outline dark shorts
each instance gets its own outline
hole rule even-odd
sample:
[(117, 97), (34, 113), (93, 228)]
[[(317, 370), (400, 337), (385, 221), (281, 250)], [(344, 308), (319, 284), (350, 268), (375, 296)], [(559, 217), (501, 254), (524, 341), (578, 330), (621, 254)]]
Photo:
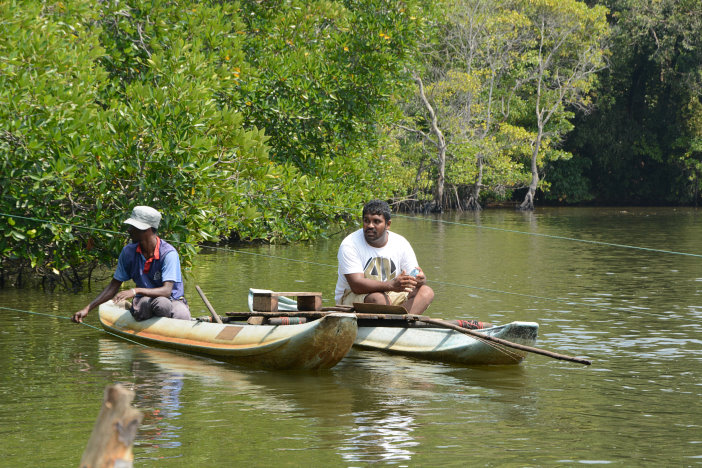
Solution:
[(135, 320), (140, 321), (148, 319), (152, 317), (163, 317), (187, 320), (190, 320), (191, 316), (185, 297), (177, 300), (165, 297), (159, 297), (153, 298), (145, 296), (140, 296), (133, 299), (130, 311)]

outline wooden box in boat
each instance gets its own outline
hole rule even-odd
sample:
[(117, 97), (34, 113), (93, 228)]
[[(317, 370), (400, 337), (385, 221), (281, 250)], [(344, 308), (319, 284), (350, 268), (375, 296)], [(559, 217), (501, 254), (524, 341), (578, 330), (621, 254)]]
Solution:
[(181, 320), (159, 317), (137, 322), (128, 311), (109, 301), (99, 307), (99, 319), (104, 329), (111, 333), (146, 344), (177, 349), (243, 365), (272, 369), (319, 369), (333, 367), (347, 354), (354, 342), (357, 331), (356, 316), (346, 313), (334, 313), (304, 324), (279, 326), (269, 325), (221, 324), (192, 320)]

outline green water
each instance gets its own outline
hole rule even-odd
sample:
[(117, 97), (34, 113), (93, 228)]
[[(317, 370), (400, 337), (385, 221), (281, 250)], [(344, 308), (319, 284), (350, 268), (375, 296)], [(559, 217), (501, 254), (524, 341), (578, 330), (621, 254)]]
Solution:
[[(409, 238), (437, 296), (427, 315), (440, 318), (474, 318), (500, 323), (521, 320), (540, 322), (539, 347), (593, 360), (589, 367), (532, 355), (519, 366), (461, 367), (355, 350), (332, 370), (316, 373), (258, 371), (122, 341), (100, 331), (95, 310), (82, 327), (66, 319), (98, 293), (97, 289), (79, 295), (8, 289), (0, 292), (0, 466), (77, 467), (99, 410), (105, 385), (120, 383), (136, 391), (134, 405), (145, 414), (134, 445), (135, 467), (300, 466), (570, 466), (588, 464), (627, 466), (689, 466), (702, 464), (702, 257), (626, 248), (511, 232), (518, 231), (701, 255), (702, 217), (694, 209), (539, 209), (533, 215), (501, 210), (423, 220), (396, 218), (391, 228)], [(336, 252), (340, 237), (310, 245), (250, 247), (234, 253), (226, 248), (202, 252), (185, 286), (195, 315), (208, 314), (193, 288), (199, 283), (218, 313), (246, 309), (247, 288), (323, 291), (326, 303), (331, 305), (336, 275)]]

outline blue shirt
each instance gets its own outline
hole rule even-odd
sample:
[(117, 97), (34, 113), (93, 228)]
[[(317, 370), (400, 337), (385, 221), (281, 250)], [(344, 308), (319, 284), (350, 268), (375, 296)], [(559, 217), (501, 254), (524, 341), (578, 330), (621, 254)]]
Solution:
[(164, 281), (170, 281), (174, 283), (170, 298), (178, 299), (184, 296), (184, 290), (178, 253), (171, 245), (161, 240), (160, 245), (160, 258), (153, 261), (150, 272), (145, 273), (144, 268), (147, 259), (141, 253), (136, 251), (138, 243), (132, 243), (125, 246), (119, 256), (117, 269), (114, 274), (114, 278), (122, 282), (133, 280), (137, 287), (150, 288), (157, 288), (163, 286)]

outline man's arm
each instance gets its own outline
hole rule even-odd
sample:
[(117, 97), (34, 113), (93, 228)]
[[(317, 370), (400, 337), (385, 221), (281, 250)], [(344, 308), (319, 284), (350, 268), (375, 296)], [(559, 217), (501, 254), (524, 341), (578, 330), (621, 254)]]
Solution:
[(81, 323), (91, 310), (114, 297), (122, 283), (122, 282), (114, 278), (112, 278), (111, 282), (107, 285), (103, 291), (88, 305), (74, 314), (72, 317), (72, 322)]
[(124, 300), (135, 297), (137, 295), (152, 297), (170, 297), (174, 283), (171, 281), (165, 281), (161, 287), (155, 288), (134, 288), (121, 291), (114, 296), (114, 302), (118, 302)]
[(367, 294), (375, 292), (387, 292), (392, 291), (399, 292), (413, 290), (417, 284), (417, 280), (409, 275), (403, 270), (400, 275), (389, 281), (382, 281), (366, 278), (363, 273), (352, 273), (344, 275), (353, 293), (358, 294)]

